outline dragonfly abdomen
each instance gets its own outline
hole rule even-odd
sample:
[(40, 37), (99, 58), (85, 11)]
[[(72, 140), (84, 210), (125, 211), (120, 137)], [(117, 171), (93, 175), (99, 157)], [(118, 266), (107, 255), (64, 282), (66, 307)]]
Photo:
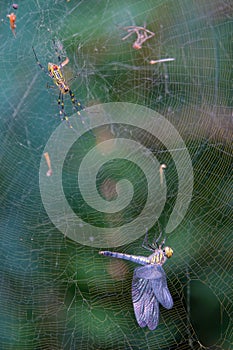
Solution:
[(147, 257), (142, 256), (138, 256), (127, 254), (115, 252), (107, 251), (100, 251), (99, 254), (106, 256), (110, 256), (110, 257), (122, 259), (131, 261), (142, 265), (145, 265), (151, 262), (149, 260)]

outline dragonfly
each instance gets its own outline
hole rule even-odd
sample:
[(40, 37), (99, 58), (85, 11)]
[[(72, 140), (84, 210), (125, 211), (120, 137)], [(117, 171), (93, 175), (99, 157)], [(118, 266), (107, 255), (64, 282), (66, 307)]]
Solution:
[(148, 243), (148, 230), (143, 242), (142, 247), (153, 252), (150, 256), (146, 257), (108, 251), (100, 251), (99, 254), (102, 255), (131, 261), (144, 266), (142, 266), (135, 268), (132, 283), (132, 299), (135, 315), (138, 325), (142, 328), (147, 326), (150, 330), (154, 330), (157, 328), (159, 321), (159, 304), (160, 304), (167, 309), (171, 309), (173, 306), (173, 300), (167, 285), (166, 275), (162, 266), (166, 261), (169, 258), (173, 255), (173, 249), (165, 245), (165, 239), (159, 244), (158, 244), (161, 234), (160, 234), (158, 239), (154, 242), (152, 244)]

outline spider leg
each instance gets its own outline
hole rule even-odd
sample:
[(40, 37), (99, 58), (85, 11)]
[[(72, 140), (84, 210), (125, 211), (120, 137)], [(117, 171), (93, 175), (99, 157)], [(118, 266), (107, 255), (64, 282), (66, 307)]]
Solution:
[[(77, 112), (78, 115), (82, 115), (80, 113), (80, 111), (84, 109), (84, 107), (81, 103), (81, 102), (76, 99), (74, 94), (71, 89), (70, 91), (69, 89), (69, 92), (72, 104), (73, 104), (73, 106)], [(84, 123), (83, 120), (82, 123)]]
[(57, 100), (58, 104), (60, 117), (62, 121), (66, 121), (69, 127), (72, 128), (72, 126), (69, 121), (69, 119), (67, 115), (64, 110), (64, 101), (63, 97), (64, 99), (62, 92), (61, 94), (61, 90), (59, 93), (58, 102)]
[(56, 54), (58, 58), (59, 64), (61, 61), (61, 57), (56, 46), (55, 40), (53, 38), (53, 43)]
[(66, 58), (62, 63), (61, 60), (61, 56), (56, 46), (55, 40), (53, 38), (53, 43), (55, 51), (56, 54), (59, 62), (59, 68), (62, 70), (63, 67), (69, 63), (69, 59), (67, 56)]
[(57, 86), (53, 85), (49, 85), (48, 82), (46, 85), (47, 89), (57, 89)]
[(38, 59), (38, 58), (33, 47), (32, 46), (33, 53), (34, 53), (37, 65), (39, 66), (44, 73), (50, 77), (49, 73), (47, 71), (44, 67), (40, 62)]

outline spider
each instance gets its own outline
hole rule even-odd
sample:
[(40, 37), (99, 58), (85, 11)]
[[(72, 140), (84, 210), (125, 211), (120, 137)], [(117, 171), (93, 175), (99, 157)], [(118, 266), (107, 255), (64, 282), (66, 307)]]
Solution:
[(32, 46), (32, 49), (34, 53), (36, 61), (38, 65), (45, 74), (52, 78), (54, 83), (59, 89), (59, 96), (57, 101), (59, 109), (59, 113), (62, 121), (64, 121), (65, 120), (68, 124), (71, 129), (73, 127), (72, 126), (69, 121), (69, 119), (65, 111), (64, 110), (64, 95), (69, 93), (73, 106), (79, 115), (80, 115), (80, 111), (84, 109), (84, 108), (81, 103), (75, 97), (74, 93), (73, 93), (65, 79), (62, 71), (63, 67), (69, 63), (69, 58), (67, 57), (62, 63), (61, 60), (59, 53), (58, 56), (59, 65), (49, 62), (48, 65), (48, 70), (47, 72), (38, 59), (34, 49)]

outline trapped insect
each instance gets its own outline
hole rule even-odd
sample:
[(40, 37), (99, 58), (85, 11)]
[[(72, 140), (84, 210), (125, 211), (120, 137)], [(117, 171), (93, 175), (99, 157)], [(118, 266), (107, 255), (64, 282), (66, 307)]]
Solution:
[[(58, 65), (50, 62), (48, 64), (48, 71), (46, 71), (39, 61), (35, 52), (34, 48), (32, 47), (35, 57), (37, 63), (41, 70), (45, 72), (49, 77), (53, 79), (54, 84), (59, 88), (59, 95), (58, 100), (57, 100), (60, 111), (59, 112), (61, 119), (67, 121), (68, 124), (70, 128), (72, 128), (71, 123), (70, 125), (68, 117), (64, 109), (64, 98), (63, 96), (68, 93), (69, 93), (71, 100), (72, 103), (74, 108), (80, 116), (80, 111), (84, 109), (84, 108), (81, 103), (76, 98), (65, 79), (62, 71), (63, 67), (69, 63), (69, 58), (67, 57), (62, 63), (61, 60), (60, 55), (58, 55), (59, 64)], [(58, 54), (57, 51), (56, 49), (56, 53)]]
[(16, 30), (16, 23), (15, 25), (16, 20), (16, 16), (12, 11), (12, 13), (7, 15), (7, 16), (9, 19), (10, 23), (10, 27), (14, 36), (16, 37), (15, 28)]
[(145, 23), (143, 27), (139, 26), (134, 26), (136, 25), (124, 27), (123, 29), (127, 31), (129, 33), (124, 37), (122, 39), (123, 41), (127, 39), (129, 37), (134, 33), (136, 33), (137, 37), (136, 41), (134, 42), (132, 47), (137, 50), (141, 49), (142, 48), (142, 44), (151, 38), (156, 34), (150, 31), (151, 30), (146, 29), (146, 25)]
[(160, 238), (161, 234), (155, 242), (151, 244), (148, 243), (148, 232), (147, 232), (142, 246), (146, 249), (154, 252), (148, 257), (131, 255), (122, 253), (106, 251), (100, 251), (99, 254), (116, 258), (128, 260), (145, 266), (135, 268), (132, 283), (132, 298), (135, 316), (138, 324), (141, 328), (147, 326), (150, 330), (154, 330), (157, 328), (159, 320), (159, 303), (167, 309), (171, 309), (173, 305), (173, 300), (167, 286), (166, 276), (162, 266), (168, 258), (169, 258), (173, 255), (173, 251), (169, 246), (164, 246), (165, 240), (159, 245), (158, 242)]

